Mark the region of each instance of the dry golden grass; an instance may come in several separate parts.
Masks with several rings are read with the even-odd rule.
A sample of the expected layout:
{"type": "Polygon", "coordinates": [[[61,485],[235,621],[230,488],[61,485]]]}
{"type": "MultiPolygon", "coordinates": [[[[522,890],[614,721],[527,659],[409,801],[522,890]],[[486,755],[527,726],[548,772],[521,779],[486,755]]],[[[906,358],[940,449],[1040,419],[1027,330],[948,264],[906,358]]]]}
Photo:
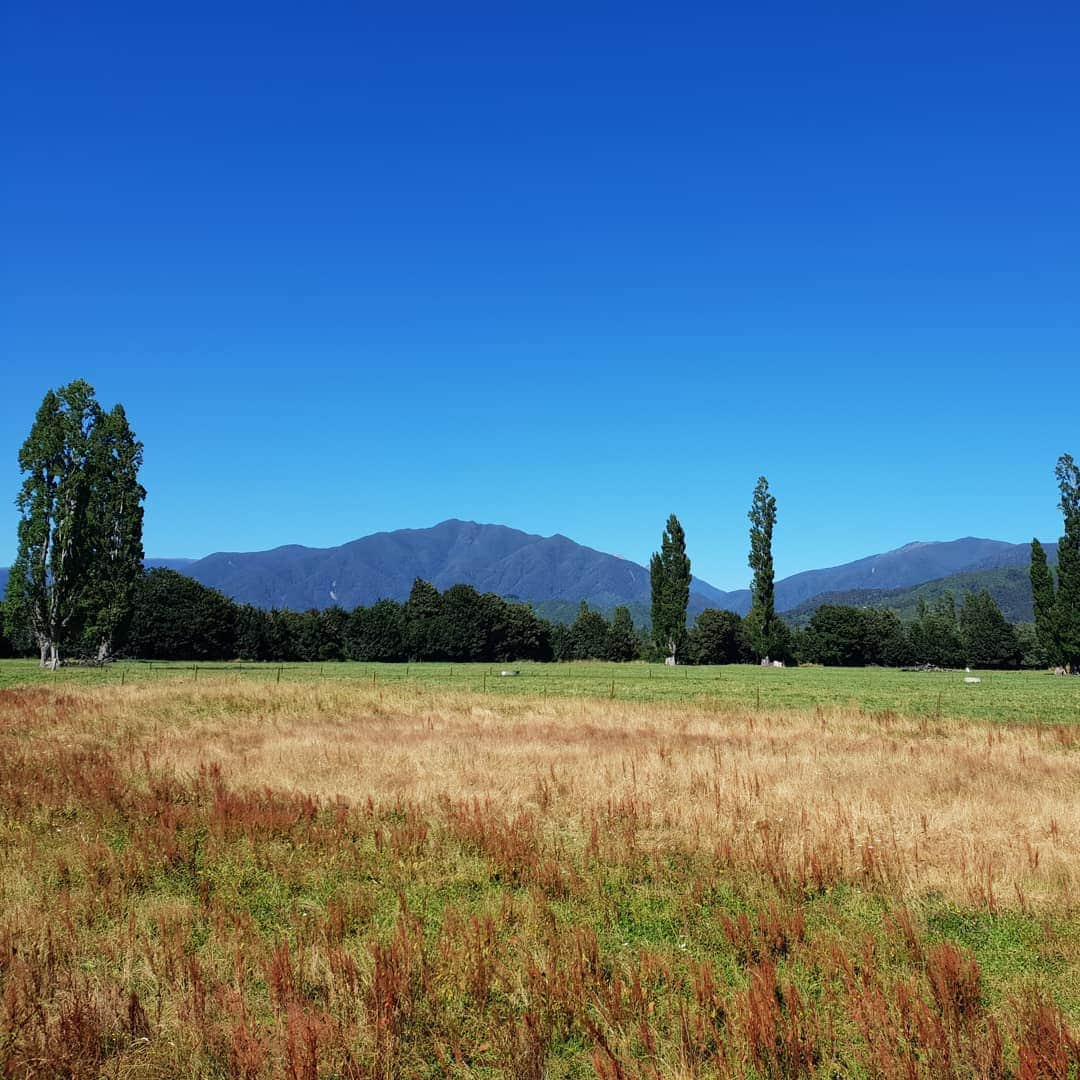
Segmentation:
{"type": "Polygon", "coordinates": [[[334,685],[144,686],[87,690],[64,695],[71,704],[46,733],[52,739],[100,745],[103,740],[186,774],[216,763],[236,786],[279,789],[356,802],[404,800],[428,808],[441,800],[481,800],[505,815],[532,809],[550,828],[584,841],[591,821],[623,834],[631,826],[635,844],[646,849],[714,852],[734,864],[809,875],[814,860],[831,879],[882,883],[896,896],[935,891],[960,902],[1076,909],[1080,895],[1080,728],[916,722],[837,708],[785,714],[739,710],[707,711],[691,704],[647,705],[592,699],[500,698],[406,687],[383,690],[334,685]]]}
{"type": "Polygon", "coordinates": [[[1080,1068],[1080,1044],[1069,1029],[1080,1014],[1080,728],[934,723],[830,707],[802,713],[485,694],[338,683],[265,685],[217,683],[0,690],[0,1074],[8,1076],[160,1076],[327,1077],[470,1076],[641,1078],[716,1076],[1070,1077],[1080,1068]]]}

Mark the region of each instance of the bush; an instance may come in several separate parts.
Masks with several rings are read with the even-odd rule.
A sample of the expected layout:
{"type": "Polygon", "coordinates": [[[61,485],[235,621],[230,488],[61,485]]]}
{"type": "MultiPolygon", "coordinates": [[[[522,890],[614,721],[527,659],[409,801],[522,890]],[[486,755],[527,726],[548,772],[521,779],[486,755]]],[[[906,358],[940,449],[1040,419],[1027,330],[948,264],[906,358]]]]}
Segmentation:
{"type": "Polygon", "coordinates": [[[137,587],[133,612],[124,651],[129,655],[143,659],[203,660],[235,658],[237,650],[238,606],[230,599],[192,579],[169,569],[157,568],[148,572],[137,587]]]}
{"type": "Polygon", "coordinates": [[[840,605],[821,605],[814,614],[800,642],[800,655],[806,661],[825,665],[854,667],[870,665],[899,666],[910,661],[910,645],[904,627],[895,613],[888,610],[860,608],[840,605]]]}
{"type": "Polygon", "coordinates": [[[689,636],[689,646],[692,662],[705,665],[730,664],[748,661],[753,658],[746,648],[743,632],[743,621],[737,613],[725,610],[707,609],[699,613],[689,636]]]}

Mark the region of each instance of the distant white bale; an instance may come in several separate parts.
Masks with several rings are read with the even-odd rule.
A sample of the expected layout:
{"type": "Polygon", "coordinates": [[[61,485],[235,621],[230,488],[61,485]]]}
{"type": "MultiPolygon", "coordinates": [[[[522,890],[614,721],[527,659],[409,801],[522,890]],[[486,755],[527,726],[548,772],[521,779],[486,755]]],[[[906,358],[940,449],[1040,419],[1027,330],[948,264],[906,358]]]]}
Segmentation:
{"type": "Polygon", "coordinates": [[[511,677],[518,676],[521,672],[518,670],[503,670],[499,673],[501,677],[511,677]]]}
{"type": "Polygon", "coordinates": [[[981,678],[972,676],[968,676],[964,678],[964,683],[969,684],[976,684],[981,683],[981,678]]]}
{"type": "Polygon", "coordinates": [[[772,661],[771,666],[774,668],[783,668],[785,665],[783,661],[777,660],[776,661],[772,661]]]}

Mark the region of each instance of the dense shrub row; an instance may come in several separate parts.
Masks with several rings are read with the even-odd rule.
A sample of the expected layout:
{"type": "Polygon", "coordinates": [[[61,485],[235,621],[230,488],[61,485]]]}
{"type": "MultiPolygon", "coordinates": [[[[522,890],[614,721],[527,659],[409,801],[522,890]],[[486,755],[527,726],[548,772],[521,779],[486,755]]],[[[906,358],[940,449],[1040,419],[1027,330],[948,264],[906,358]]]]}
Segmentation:
{"type": "MultiPolygon", "coordinates": [[[[616,608],[610,620],[583,602],[574,622],[562,626],[539,617],[531,607],[459,584],[443,591],[418,578],[406,603],[386,599],[350,612],[338,607],[300,612],[244,606],[176,571],[156,569],[147,573],[140,585],[130,621],[123,630],[119,653],[140,659],[291,661],[486,661],[595,659],[617,661],[660,659],[650,635],[635,627],[628,607],[616,608]]],[[[784,630],[779,660],[835,666],[886,666],[993,667],[1046,666],[1048,659],[1030,627],[1009,625],[988,592],[967,595],[959,608],[949,595],[931,606],[922,605],[915,619],[905,625],[893,611],[835,605],[820,606],[804,631],[784,630]]],[[[679,661],[694,664],[753,663],[755,655],[747,621],[734,612],[710,609],[698,613],[679,661]]],[[[4,633],[0,623],[0,658],[20,651],[4,633]]]]}
{"type": "Polygon", "coordinates": [[[1046,665],[1047,659],[1030,626],[1015,627],[1005,619],[989,592],[967,594],[959,610],[949,593],[931,607],[921,602],[916,618],[905,625],[893,611],[829,605],[819,607],[805,631],[796,636],[796,650],[800,660],[832,666],[884,665],[889,666],[930,665],[947,668],[972,667],[993,668],[1046,665]]]}

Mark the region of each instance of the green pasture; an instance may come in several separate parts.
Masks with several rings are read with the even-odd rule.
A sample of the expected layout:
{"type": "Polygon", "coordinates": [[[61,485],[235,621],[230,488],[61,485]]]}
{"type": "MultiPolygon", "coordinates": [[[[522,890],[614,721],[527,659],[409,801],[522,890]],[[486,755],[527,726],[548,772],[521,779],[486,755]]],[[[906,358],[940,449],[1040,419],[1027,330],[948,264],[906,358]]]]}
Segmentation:
{"type": "Polygon", "coordinates": [[[966,685],[964,672],[910,672],[880,668],[848,669],[812,667],[765,669],[751,666],[669,667],[639,663],[617,664],[586,662],[565,663],[461,664],[438,663],[376,664],[347,662],[264,664],[249,663],[121,662],[103,667],[65,667],[56,672],[42,671],[35,660],[0,660],[0,688],[22,685],[110,685],[171,680],[188,682],[230,679],[271,683],[340,680],[379,686],[406,684],[419,688],[454,688],[498,696],[508,694],[575,696],[635,701],[690,701],[712,706],[811,710],[817,706],[851,706],[875,713],[894,712],[897,716],[1057,724],[1080,722],[1080,678],[1059,678],[1044,672],[973,672],[982,682],[966,685]]]}

